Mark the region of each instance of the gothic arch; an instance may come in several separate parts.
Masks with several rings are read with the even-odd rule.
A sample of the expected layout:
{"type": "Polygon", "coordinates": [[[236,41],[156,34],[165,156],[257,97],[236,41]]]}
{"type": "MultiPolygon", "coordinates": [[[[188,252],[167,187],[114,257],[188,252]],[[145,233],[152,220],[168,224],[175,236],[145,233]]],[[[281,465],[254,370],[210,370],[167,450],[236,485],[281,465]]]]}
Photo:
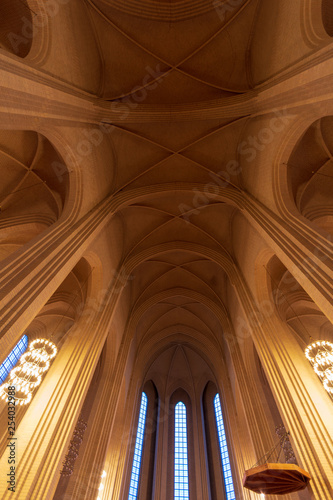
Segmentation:
{"type": "Polygon", "coordinates": [[[326,179],[326,185],[330,184],[329,174],[325,171],[329,168],[330,154],[330,145],[331,139],[327,133],[325,138],[321,130],[324,123],[327,131],[327,124],[331,119],[332,109],[327,108],[324,113],[320,110],[302,115],[295,122],[290,132],[281,145],[279,153],[274,162],[274,177],[276,181],[274,194],[278,208],[283,217],[291,218],[327,237],[327,226],[330,222],[331,212],[330,204],[325,203],[325,187],[323,183],[326,179]],[[315,188],[320,190],[314,199],[311,193],[315,188]],[[305,149],[309,151],[309,155],[305,156],[305,149]],[[330,143],[328,148],[327,141],[330,143]]]}

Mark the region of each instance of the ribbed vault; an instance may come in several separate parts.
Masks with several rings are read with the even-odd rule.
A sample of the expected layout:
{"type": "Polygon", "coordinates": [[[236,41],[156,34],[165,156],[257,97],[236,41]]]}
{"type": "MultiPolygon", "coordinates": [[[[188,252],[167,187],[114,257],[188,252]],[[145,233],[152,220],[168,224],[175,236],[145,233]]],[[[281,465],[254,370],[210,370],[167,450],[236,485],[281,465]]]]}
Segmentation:
{"type": "MultiPolygon", "coordinates": [[[[212,398],[220,393],[236,498],[251,498],[241,487],[242,474],[273,446],[275,425],[282,421],[290,431],[300,464],[312,474],[312,493],[306,492],[298,498],[332,499],[332,406],[303,353],[311,332],[314,339],[333,339],[331,319],[333,210],[332,195],[333,125],[332,0],[1,0],[0,9],[1,100],[0,171],[1,356],[4,360],[25,331],[31,340],[40,336],[57,342],[58,354],[29,407],[17,414],[20,442],[16,495],[23,499],[127,499],[141,392],[147,390],[149,420],[157,428],[147,437],[143,457],[139,498],[173,499],[173,409],[182,397],[189,413],[190,498],[204,500],[225,498],[212,398]],[[88,424],[72,476],[59,482],[59,473],[81,411],[88,424]],[[98,489],[103,469],[103,491],[98,489]]],[[[0,416],[0,452],[7,447],[8,411],[4,401],[0,416]]],[[[7,455],[2,454],[1,470],[8,466],[7,455]]]]}
{"type": "Polygon", "coordinates": [[[192,2],[190,11],[186,2],[174,2],[170,5],[163,2],[140,4],[139,18],[136,2],[132,2],[121,8],[119,2],[108,2],[104,0],[87,0],[91,8],[93,17],[99,25],[103,23],[103,29],[100,33],[100,41],[105,59],[104,88],[104,98],[114,100],[133,95],[140,90],[144,95],[145,103],[178,103],[199,101],[234,95],[247,91],[250,87],[247,70],[247,47],[251,33],[251,27],[258,0],[252,1],[248,0],[240,1],[225,10],[225,15],[221,15],[213,2],[192,2]],[[108,44],[118,49],[112,51],[104,50],[108,44]],[[161,19],[157,19],[153,12],[155,8],[160,15],[161,19]],[[164,17],[166,8],[170,14],[169,19],[164,17]],[[114,78],[114,68],[117,68],[117,78],[114,78]],[[131,71],[127,71],[129,60],[131,65],[131,71]],[[145,8],[146,4],[151,8],[150,12],[145,8]],[[181,12],[186,12],[185,19],[181,12]]]}
{"type": "MultiPolygon", "coordinates": [[[[220,350],[225,349],[224,336],[227,330],[230,335],[229,309],[235,298],[234,284],[238,279],[242,260],[251,261],[255,251],[247,258],[247,244],[254,235],[248,221],[241,215],[248,191],[263,192],[255,174],[258,158],[272,157],[278,144],[287,135],[287,124],[293,119],[273,112],[264,119],[260,116],[250,116],[246,105],[229,118],[221,119],[200,115],[199,119],[183,121],[176,113],[186,106],[193,112],[203,104],[213,108],[221,101],[227,106],[256,92],[256,84],[266,79],[268,74],[282,71],[283,64],[272,57],[272,67],[263,69],[256,61],[261,58],[259,44],[270,43],[265,22],[274,23],[274,19],[261,0],[243,0],[231,2],[178,1],[140,2],[133,0],[124,4],[115,0],[85,0],[97,34],[103,66],[102,98],[109,101],[109,109],[119,114],[119,121],[111,132],[115,156],[114,192],[119,203],[116,216],[122,227],[121,257],[118,272],[128,280],[117,309],[118,321],[134,341],[137,350],[154,349],[170,331],[173,337],[185,335],[194,339],[205,338],[220,350]],[[137,110],[153,114],[157,109],[161,117],[151,122],[134,117],[137,110]],[[169,120],[166,113],[172,109],[176,116],[169,120]],[[121,309],[124,319],[119,319],[121,309]]],[[[297,60],[299,53],[293,52],[286,41],[282,48],[297,60]]],[[[272,198],[272,187],[267,181],[267,190],[258,197],[272,198]]],[[[280,10],[276,15],[288,15],[280,10]]]]}

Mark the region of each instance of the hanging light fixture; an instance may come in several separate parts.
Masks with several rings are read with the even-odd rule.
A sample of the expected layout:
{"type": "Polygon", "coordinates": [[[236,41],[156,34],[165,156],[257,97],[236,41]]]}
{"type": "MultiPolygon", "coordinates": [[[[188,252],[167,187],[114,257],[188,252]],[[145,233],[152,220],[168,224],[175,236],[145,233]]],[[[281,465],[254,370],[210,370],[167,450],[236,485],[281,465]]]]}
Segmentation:
{"type": "Polygon", "coordinates": [[[19,361],[19,365],[11,370],[8,380],[0,386],[0,397],[8,402],[8,388],[14,386],[15,388],[15,400],[18,405],[26,405],[32,400],[32,393],[40,384],[42,380],[42,375],[50,368],[50,361],[57,355],[57,347],[51,341],[44,339],[36,339],[29,344],[29,349],[21,357],[19,361]]]}
{"type": "Polygon", "coordinates": [[[317,341],[312,343],[307,347],[305,351],[305,355],[312,365],[316,373],[322,382],[325,389],[331,394],[333,394],[333,343],[326,341],[317,341]]]}
{"type": "Polygon", "coordinates": [[[286,431],[280,438],[277,444],[256,463],[252,468],[245,471],[243,479],[243,486],[248,489],[258,494],[263,498],[267,495],[283,495],[302,490],[306,488],[311,478],[308,473],[297,465],[292,463],[279,463],[281,451],[285,449],[285,444],[289,435],[286,431]],[[277,457],[271,461],[272,458],[279,449],[277,457]]]}

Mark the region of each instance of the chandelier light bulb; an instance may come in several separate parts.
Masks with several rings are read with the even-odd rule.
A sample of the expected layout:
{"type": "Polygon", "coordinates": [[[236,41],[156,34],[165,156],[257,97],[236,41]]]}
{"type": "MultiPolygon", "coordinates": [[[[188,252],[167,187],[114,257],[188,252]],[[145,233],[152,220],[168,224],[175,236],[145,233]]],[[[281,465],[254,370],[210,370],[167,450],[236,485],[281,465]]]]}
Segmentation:
{"type": "Polygon", "coordinates": [[[305,355],[312,365],[314,370],[321,380],[326,391],[333,394],[333,343],[326,341],[316,341],[307,347],[305,351],[305,355]]]}
{"type": "MultiPolygon", "coordinates": [[[[39,386],[42,380],[42,374],[48,370],[50,366],[50,360],[54,358],[57,352],[56,345],[45,339],[37,339],[30,343],[28,350],[20,358],[19,365],[12,369],[6,382],[0,386],[0,398],[9,402],[8,387],[15,386],[15,402],[19,405],[26,405],[32,400],[32,391],[39,386]]],[[[11,400],[14,396],[10,396],[11,400]]]]}
{"type": "Polygon", "coordinates": [[[333,382],[330,380],[325,379],[323,383],[324,384],[324,388],[330,393],[333,394],[333,382]]]}
{"type": "Polygon", "coordinates": [[[35,339],[31,344],[29,349],[35,353],[39,353],[45,355],[50,359],[52,359],[56,356],[57,352],[57,347],[51,342],[45,339],[35,339]]]}
{"type": "Polygon", "coordinates": [[[326,381],[327,380],[333,382],[333,366],[329,367],[325,372],[326,381]]]}

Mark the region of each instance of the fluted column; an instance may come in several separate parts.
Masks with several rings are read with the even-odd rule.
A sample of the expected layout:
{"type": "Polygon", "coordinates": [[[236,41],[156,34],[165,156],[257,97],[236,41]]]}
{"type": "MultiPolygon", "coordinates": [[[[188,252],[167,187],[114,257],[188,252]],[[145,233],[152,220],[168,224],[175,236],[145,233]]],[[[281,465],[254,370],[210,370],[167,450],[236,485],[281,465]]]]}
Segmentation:
{"type": "MultiPolygon", "coordinates": [[[[257,390],[247,372],[238,343],[237,336],[230,325],[228,330],[224,329],[229,348],[240,393],[244,407],[252,441],[254,450],[258,459],[273,445],[273,440],[266,419],[264,410],[257,390]]],[[[250,467],[254,464],[246,464],[250,467]]]]}
{"type": "Polygon", "coordinates": [[[244,214],[259,232],[261,236],[274,251],[281,261],[333,324],[333,244],[310,227],[300,221],[299,224],[283,219],[275,214],[266,207],[249,195],[244,195],[244,214]]]}
{"type": "MultiPolygon", "coordinates": [[[[249,463],[245,451],[246,447],[257,449],[254,441],[256,437],[250,429],[251,440],[247,443],[241,442],[239,425],[241,425],[234,400],[232,396],[232,389],[229,380],[224,380],[220,377],[221,382],[220,393],[223,400],[226,411],[223,412],[223,417],[225,428],[230,430],[229,431],[230,440],[228,449],[231,460],[231,466],[234,465],[232,469],[233,475],[233,480],[236,498],[247,500],[257,500],[257,495],[242,487],[243,476],[246,469],[252,466],[254,462],[249,463]],[[236,472],[237,477],[234,476],[236,472]]],[[[244,405],[247,420],[248,418],[248,407],[244,405]]],[[[257,407],[252,401],[251,405],[256,407],[257,410],[259,410],[260,403],[257,407]]],[[[277,496],[271,496],[272,500],[276,500],[277,496]]],[[[215,414],[214,416],[214,424],[216,427],[215,414]]],[[[287,496],[285,500],[289,500],[289,496],[287,496]]],[[[249,429],[251,426],[249,423],[249,429]]]]}
{"type": "Polygon", "coordinates": [[[112,199],[110,198],[98,205],[80,220],[74,223],[57,224],[38,240],[22,247],[1,271],[0,276],[0,298],[1,302],[0,325],[0,350],[4,358],[7,356],[19,339],[22,332],[29,324],[32,318],[44,305],[82,256],[93,240],[110,219],[114,211],[112,199]]]}
{"type": "MultiPolygon", "coordinates": [[[[86,487],[83,492],[79,481],[75,484],[72,495],[73,500],[95,500],[96,496],[96,467],[104,462],[111,436],[117,409],[121,388],[131,344],[131,339],[130,335],[125,335],[121,344],[115,365],[110,375],[105,382],[98,401],[97,400],[96,415],[93,427],[90,433],[84,456],[82,458],[82,469],[87,470],[86,463],[94,464],[94,467],[89,467],[85,475],[85,481],[86,487]],[[104,435],[104,439],[100,438],[104,435]]],[[[112,486],[112,490],[117,471],[122,435],[116,434],[112,443],[112,449],[108,461],[110,465],[107,470],[106,484],[105,488],[112,486]]]]}
{"type": "MultiPolygon", "coordinates": [[[[252,336],[275,399],[286,427],[291,433],[292,439],[302,467],[309,471],[312,477],[311,485],[315,500],[331,500],[333,492],[333,405],[322,388],[299,345],[287,327],[277,318],[276,313],[268,314],[258,308],[245,282],[240,278],[236,287],[249,324],[249,332],[252,336]]],[[[269,300],[269,296],[262,291],[259,300],[264,303],[269,300]]]]}
{"type": "MultiPolygon", "coordinates": [[[[71,332],[68,339],[63,346],[21,423],[17,436],[20,454],[17,469],[17,498],[36,500],[52,497],[59,477],[60,464],[67,450],[68,442],[70,438],[86,392],[87,391],[104,343],[108,328],[118,297],[119,283],[115,283],[115,293],[111,294],[108,301],[102,301],[103,307],[88,311],[88,315],[83,312],[81,319],[71,332]]],[[[7,456],[3,456],[0,461],[0,467],[5,471],[7,464],[7,456]]],[[[1,498],[8,499],[11,492],[6,491],[1,498]]],[[[6,489],[2,483],[1,490],[3,493],[6,489]]],[[[116,379],[114,388],[118,388],[116,379]]]]}

